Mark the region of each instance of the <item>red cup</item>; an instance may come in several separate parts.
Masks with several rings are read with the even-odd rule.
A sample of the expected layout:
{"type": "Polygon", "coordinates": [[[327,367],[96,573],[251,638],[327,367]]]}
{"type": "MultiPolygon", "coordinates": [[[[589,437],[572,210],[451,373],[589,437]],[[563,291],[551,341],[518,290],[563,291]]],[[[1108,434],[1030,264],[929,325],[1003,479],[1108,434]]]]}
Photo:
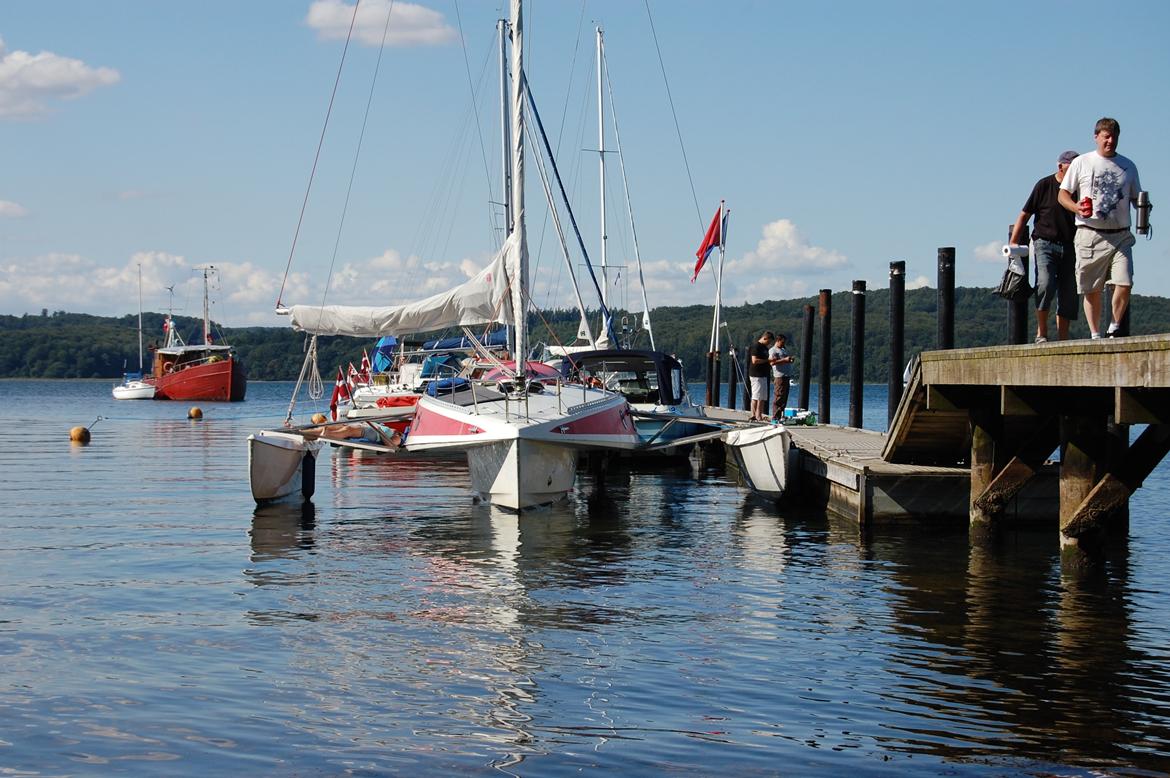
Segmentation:
{"type": "Polygon", "coordinates": [[[1082,217],[1091,217],[1093,212],[1093,203],[1091,197],[1085,196],[1080,203],[1080,209],[1082,217]]]}

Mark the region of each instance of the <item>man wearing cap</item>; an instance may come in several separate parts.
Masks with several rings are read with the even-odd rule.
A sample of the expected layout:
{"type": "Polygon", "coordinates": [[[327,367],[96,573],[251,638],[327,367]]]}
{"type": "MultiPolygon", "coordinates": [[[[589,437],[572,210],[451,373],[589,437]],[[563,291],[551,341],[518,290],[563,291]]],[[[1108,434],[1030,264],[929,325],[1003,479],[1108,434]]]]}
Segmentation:
{"type": "Polygon", "coordinates": [[[1025,236],[1028,219],[1034,218],[1031,236],[1037,273],[1037,331],[1035,342],[1042,343],[1048,341],[1048,315],[1053,301],[1057,302],[1057,335],[1060,340],[1068,339],[1069,323],[1078,317],[1078,304],[1075,277],[1074,227],[1072,215],[1059,204],[1059,188],[1071,163],[1079,154],[1070,150],[1059,154],[1055,174],[1045,176],[1036,183],[1013,227],[1009,242],[1019,245],[1025,236]]]}
{"type": "Polygon", "coordinates": [[[1096,123],[1094,133],[1096,150],[1077,157],[1070,166],[1059,192],[1060,204],[1075,216],[1076,230],[1075,239],[1077,288],[1084,296],[1084,307],[1092,339],[1099,339],[1098,325],[1102,304],[1101,293],[1107,280],[1114,285],[1111,304],[1111,322],[1106,333],[1108,338],[1114,336],[1128,307],[1132,285],[1134,236],[1130,229],[1130,207],[1134,205],[1141,187],[1136,166],[1131,160],[1116,153],[1120,132],[1119,122],[1106,116],[1096,123]]]}

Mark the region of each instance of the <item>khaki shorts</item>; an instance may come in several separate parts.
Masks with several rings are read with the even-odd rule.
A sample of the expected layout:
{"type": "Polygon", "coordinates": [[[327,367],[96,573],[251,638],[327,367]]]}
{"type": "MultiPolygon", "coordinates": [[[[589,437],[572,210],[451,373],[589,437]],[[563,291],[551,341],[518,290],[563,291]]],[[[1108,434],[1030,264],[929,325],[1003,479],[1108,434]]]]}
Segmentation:
{"type": "Polygon", "coordinates": [[[762,401],[767,399],[770,379],[767,377],[749,377],[751,388],[751,401],[762,401]]]}
{"type": "Polygon", "coordinates": [[[1133,286],[1133,270],[1132,250],[1136,239],[1130,230],[1113,233],[1105,233],[1080,226],[1076,231],[1074,242],[1076,257],[1075,273],[1078,293],[1083,294],[1101,291],[1107,281],[1117,286],[1133,286]]]}

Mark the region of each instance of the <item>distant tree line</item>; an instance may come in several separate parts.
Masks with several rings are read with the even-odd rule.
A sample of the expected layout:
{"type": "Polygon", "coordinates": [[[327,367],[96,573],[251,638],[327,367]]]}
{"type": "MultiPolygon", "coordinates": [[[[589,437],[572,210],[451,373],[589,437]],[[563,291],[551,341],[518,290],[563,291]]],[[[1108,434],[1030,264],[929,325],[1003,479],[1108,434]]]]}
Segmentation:
{"type": "MultiPolygon", "coordinates": [[[[138,369],[137,315],[106,317],[43,310],[40,315],[0,316],[0,378],[117,378],[126,370],[138,369]]],[[[233,344],[245,362],[250,380],[295,380],[303,362],[307,337],[288,328],[256,327],[223,329],[213,326],[214,340],[233,344]]],[[[788,334],[790,353],[800,356],[804,305],[817,304],[815,297],[724,307],[721,347],[726,372],[728,337],[742,350],[765,329],[788,334]]],[[[702,381],[710,337],[712,307],[693,306],[653,308],[651,318],[656,347],[682,359],[690,381],[702,381]]],[[[955,297],[955,346],[961,348],[1001,344],[1007,342],[1007,303],[984,288],[958,288],[955,297]]],[[[866,294],[864,358],[866,382],[881,383],[887,379],[889,355],[889,289],[875,289],[866,294]]],[[[906,291],[905,356],[935,348],[937,331],[937,290],[927,288],[906,291]]],[[[831,381],[848,381],[853,294],[847,291],[832,295],[831,381]]],[[[576,310],[559,309],[531,314],[529,323],[532,342],[571,344],[576,336],[579,316],[576,310]]],[[[363,349],[372,350],[374,342],[341,337],[321,337],[318,341],[318,363],[327,381],[339,367],[360,363],[363,349]]],[[[1131,334],[1170,333],[1170,298],[1134,295],[1131,310],[1131,334]]],[[[634,348],[649,348],[649,338],[640,327],[641,312],[614,311],[614,327],[621,338],[624,323],[634,348]]],[[[162,345],[164,314],[143,313],[146,370],[151,368],[151,347],[162,345]]],[[[176,327],[188,343],[201,343],[201,319],[175,316],[176,327]]],[[[1083,317],[1073,325],[1073,337],[1088,337],[1083,317]]],[[[599,334],[599,315],[593,311],[589,320],[595,334],[599,334]]],[[[819,345],[814,343],[813,378],[817,370],[819,345]]],[[[452,332],[418,335],[419,343],[426,337],[461,334],[452,332]]],[[[814,339],[819,337],[819,323],[814,319],[814,339]]],[[[1029,316],[1029,340],[1035,321],[1029,316]]]]}

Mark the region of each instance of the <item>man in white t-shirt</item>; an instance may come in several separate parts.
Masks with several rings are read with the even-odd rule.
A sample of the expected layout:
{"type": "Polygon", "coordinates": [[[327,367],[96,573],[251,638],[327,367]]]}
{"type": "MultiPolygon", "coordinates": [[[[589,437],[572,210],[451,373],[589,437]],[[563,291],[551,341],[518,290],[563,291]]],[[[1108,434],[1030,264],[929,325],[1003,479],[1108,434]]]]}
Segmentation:
{"type": "Polygon", "coordinates": [[[1136,164],[1115,152],[1121,131],[1116,119],[1105,117],[1096,122],[1094,137],[1097,150],[1077,156],[1065,173],[1058,195],[1061,206],[1073,213],[1076,226],[1075,238],[1077,292],[1084,294],[1084,307],[1092,339],[1097,339],[1102,302],[1101,293],[1107,280],[1114,285],[1107,336],[1113,337],[1128,306],[1133,280],[1132,250],[1136,239],[1130,229],[1130,206],[1136,206],[1137,193],[1141,190],[1136,164]]]}

